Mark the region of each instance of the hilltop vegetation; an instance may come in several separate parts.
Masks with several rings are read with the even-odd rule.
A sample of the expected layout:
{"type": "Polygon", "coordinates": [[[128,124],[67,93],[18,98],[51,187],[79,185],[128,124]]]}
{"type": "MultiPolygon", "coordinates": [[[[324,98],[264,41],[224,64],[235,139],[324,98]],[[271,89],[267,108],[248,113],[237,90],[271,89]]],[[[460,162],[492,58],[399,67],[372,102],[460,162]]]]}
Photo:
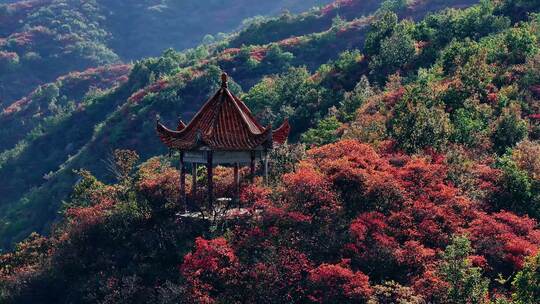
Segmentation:
{"type": "MultiPolygon", "coordinates": [[[[180,53],[170,50],[159,57],[145,59],[111,74],[94,73],[107,90],[96,90],[70,105],[58,100],[62,94],[78,95],[63,80],[34,93],[39,97],[12,107],[12,115],[42,114],[25,136],[15,139],[0,157],[2,229],[5,247],[35,230],[44,232],[60,209],[61,217],[46,237],[35,233],[0,258],[0,299],[7,303],[469,303],[539,303],[540,206],[540,3],[532,0],[468,1],[386,1],[380,5],[360,1],[341,1],[317,11],[259,21],[223,41],[180,53]],[[221,70],[231,75],[231,89],[247,103],[263,124],[272,124],[288,117],[292,126],[291,145],[274,150],[270,183],[242,184],[241,205],[246,211],[211,219],[180,216],[178,172],[174,168],[177,156],[167,157],[154,132],[155,116],[173,127],[178,121],[178,112],[186,122],[217,87],[221,70]],[[65,110],[58,112],[39,108],[51,103],[65,110]],[[16,171],[24,166],[33,168],[35,175],[16,171]]],[[[234,190],[231,169],[216,168],[216,197],[228,197],[234,190]]],[[[201,172],[199,206],[204,215],[212,207],[204,203],[205,177],[201,172]]]]}

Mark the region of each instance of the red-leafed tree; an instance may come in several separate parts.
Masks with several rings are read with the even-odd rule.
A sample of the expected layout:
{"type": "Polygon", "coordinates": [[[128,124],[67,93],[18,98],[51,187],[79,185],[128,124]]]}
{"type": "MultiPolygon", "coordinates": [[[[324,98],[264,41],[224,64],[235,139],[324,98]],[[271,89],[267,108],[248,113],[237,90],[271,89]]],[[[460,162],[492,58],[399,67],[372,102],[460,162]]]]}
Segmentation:
{"type": "Polygon", "coordinates": [[[526,257],[536,253],[540,242],[540,231],[536,229],[537,223],[533,220],[527,217],[521,217],[509,212],[501,212],[490,215],[485,213],[479,213],[478,218],[471,223],[469,228],[470,236],[473,246],[479,254],[484,255],[495,273],[503,273],[507,275],[514,273],[522,268],[526,257]]]}
{"type": "Polygon", "coordinates": [[[355,272],[351,270],[345,265],[323,264],[309,272],[310,292],[308,299],[315,303],[365,303],[372,292],[369,282],[369,278],[364,274],[360,272],[355,272]]]}
{"type": "Polygon", "coordinates": [[[284,194],[289,210],[300,212],[312,217],[319,223],[327,223],[335,219],[342,209],[341,205],[331,188],[331,184],[326,180],[324,175],[311,166],[304,165],[295,173],[287,174],[283,176],[284,185],[285,187],[284,194]]]}
{"type": "Polygon", "coordinates": [[[209,240],[198,238],[195,243],[195,251],[186,255],[183,263],[180,269],[182,274],[186,279],[186,283],[188,288],[187,297],[197,303],[215,303],[219,297],[228,296],[234,297],[234,288],[232,288],[237,275],[237,258],[232,249],[224,238],[209,240]]]}
{"type": "Polygon", "coordinates": [[[392,169],[386,160],[382,159],[371,146],[352,140],[348,140],[318,148],[309,151],[310,162],[316,165],[318,169],[324,173],[340,196],[345,204],[347,214],[354,215],[362,212],[376,210],[384,212],[396,208],[403,200],[402,187],[394,182],[392,169]]]}
{"type": "Polygon", "coordinates": [[[383,214],[375,212],[367,213],[361,215],[351,223],[349,230],[352,239],[352,243],[345,245],[345,253],[352,259],[353,265],[370,272],[380,278],[390,276],[395,270],[397,261],[395,256],[395,252],[399,247],[399,243],[391,234],[390,228],[383,214]]]}
{"type": "Polygon", "coordinates": [[[276,248],[275,250],[271,250],[265,257],[263,261],[251,265],[245,266],[248,277],[245,278],[246,287],[243,298],[246,302],[253,303],[300,303],[305,301],[308,294],[307,279],[309,272],[313,267],[313,264],[305,254],[295,249],[285,248],[276,248]]]}

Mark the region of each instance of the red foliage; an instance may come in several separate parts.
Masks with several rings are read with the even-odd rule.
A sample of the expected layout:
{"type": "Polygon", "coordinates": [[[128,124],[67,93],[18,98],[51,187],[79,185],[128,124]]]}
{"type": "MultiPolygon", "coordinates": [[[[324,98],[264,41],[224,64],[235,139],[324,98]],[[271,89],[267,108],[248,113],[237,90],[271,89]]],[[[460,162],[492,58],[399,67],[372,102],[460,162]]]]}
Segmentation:
{"type": "MultiPolygon", "coordinates": [[[[490,277],[500,273],[508,275],[521,268],[525,257],[536,252],[540,243],[540,233],[534,220],[507,212],[488,214],[482,209],[486,204],[472,201],[447,181],[447,169],[444,157],[435,153],[425,158],[393,154],[389,148],[385,154],[380,154],[368,145],[349,140],[312,149],[297,171],[283,176],[283,186],[272,193],[270,189],[254,186],[244,189],[242,201],[251,207],[251,221],[239,222],[231,234],[232,246],[220,244],[226,247],[224,274],[214,268],[206,272],[207,265],[193,266],[193,273],[205,273],[204,278],[214,278],[196,281],[200,295],[219,294],[220,298],[230,296],[225,290],[256,289],[260,297],[249,299],[253,302],[264,302],[273,297],[283,302],[362,302],[370,295],[369,279],[362,273],[369,273],[373,281],[396,280],[412,287],[427,300],[440,299],[446,293],[447,283],[435,275],[440,256],[454,235],[469,235],[474,251],[470,258],[473,265],[484,269],[490,277]],[[341,259],[349,259],[350,263],[334,264],[341,259]]],[[[480,165],[475,168],[479,186],[487,189],[494,188],[499,172],[486,165],[480,165]]],[[[254,297],[248,293],[244,297],[254,297]]]]}
{"type": "Polygon", "coordinates": [[[299,37],[292,37],[283,40],[278,43],[280,44],[278,45],[287,47],[294,46],[300,44],[301,40],[299,37]]]}
{"type": "Polygon", "coordinates": [[[469,259],[470,262],[473,267],[479,267],[483,269],[487,269],[489,266],[487,261],[485,257],[476,255],[472,255],[474,256],[470,256],[469,259]]]}
{"type": "Polygon", "coordinates": [[[375,212],[370,213],[364,213],[351,223],[350,230],[352,236],[360,252],[361,251],[368,252],[368,248],[372,246],[382,245],[384,247],[395,247],[396,240],[384,233],[389,229],[383,214],[375,212]]]}
{"type": "Polygon", "coordinates": [[[224,197],[235,197],[235,189],[234,176],[233,169],[219,166],[214,169],[214,179],[213,177],[214,185],[214,193],[217,198],[224,197]]]}
{"type": "Polygon", "coordinates": [[[369,277],[360,272],[355,272],[341,265],[323,264],[309,272],[309,280],[311,284],[309,299],[316,303],[341,303],[351,301],[356,303],[364,301],[369,297],[372,291],[369,284],[369,277]]]}
{"type": "Polygon", "coordinates": [[[265,206],[262,216],[262,222],[267,226],[276,225],[290,227],[294,227],[298,230],[304,224],[311,223],[313,219],[311,215],[307,215],[301,212],[295,211],[290,211],[285,209],[281,207],[277,207],[273,205],[265,206]]]}
{"type": "Polygon", "coordinates": [[[353,243],[345,246],[345,253],[349,255],[357,264],[364,265],[374,265],[381,262],[383,263],[392,264],[395,259],[394,253],[399,247],[397,240],[391,235],[389,226],[383,214],[375,212],[370,212],[361,215],[351,223],[349,230],[353,241],[353,243]]]}
{"type": "Polygon", "coordinates": [[[496,104],[498,102],[499,98],[497,93],[489,93],[487,97],[489,102],[492,104],[496,104]]]}
{"type": "Polygon", "coordinates": [[[330,14],[334,12],[339,8],[348,7],[352,7],[363,4],[363,1],[353,0],[337,0],[329,4],[321,9],[321,13],[322,15],[326,15],[330,14]]]}
{"type": "Polygon", "coordinates": [[[300,212],[309,216],[313,216],[316,219],[326,222],[330,220],[338,214],[341,209],[341,207],[334,193],[331,191],[330,184],[325,180],[323,175],[311,167],[303,166],[296,173],[286,174],[283,178],[285,186],[285,193],[287,201],[291,210],[300,212]]]}
{"type": "Polygon", "coordinates": [[[414,239],[419,240],[428,247],[443,248],[447,245],[453,234],[458,233],[466,222],[469,216],[467,213],[468,209],[460,210],[458,206],[454,207],[450,204],[446,205],[438,205],[426,200],[416,201],[407,206],[403,211],[393,213],[388,220],[392,225],[395,235],[400,239],[414,239]]]}
{"type": "Polygon", "coordinates": [[[74,234],[83,233],[92,227],[100,224],[105,221],[107,216],[116,203],[112,197],[103,196],[95,199],[97,202],[95,205],[82,207],[73,207],[66,210],[65,215],[68,221],[68,225],[65,232],[68,234],[74,234]]]}
{"type": "Polygon", "coordinates": [[[427,303],[434,303],[439,302],[435,299],[444,299],[444,297],[447,293],[449,287],[448,283],[443,280],[437,276],[436,272],[432,270],[428,270],[413,280],[412,286],[416,291],[419,294],[423,295],[427,303]]]}
{"type": "Polygon", "coordinates": [[[413,158],[404,166],[398,171],[399,177],[404,186],[413,194],[413,197],[418,199],[423,198],[428,198],[433,195],[437,195],[437,193],[440,189],[441,186],[445,186],[444,181],[446,177],[446,168],[441,164],[431,164],[422,159],[413,158]]]}
{"type": "Polygon", "coordinates": [[[167,80],[162,79],[145,88],[138,91],[132,95],[129,99],[130,102],[134,103],[138,103],[142,101],[149,93],[155,93],[160,91],[163,90],[168,87],[169,83],[167,80]]]}
{"type": "Polygon", "coordinates": [[[490,215],[483,213],[479,213],[478,218],[471,223],[469,230],[473,246],[479,254],[485,256],[492,267],[496,267],[500,271],[513,272],[522,268],[525,258],[537,252],[540,241],[540,231],[535,229],[537,223],[533,220],[527,217],[520,217],[512,213],[504,211],[490,215]]]}
{"type": "Polygon", "coordinates": [[[420,270],[428,268],[432,264],[434,260],[436,255],[436,251],[432,249],[426,247],[417,241],[406,241],[402,248],[398,249],[395,254],[397,259],[398,263],[407,267],[410,269],[416,269],[420,270]]]}
{"type": "Polygon", "coordinates": [[[250,56],[254,59],[258,61],[261,61],[266,57],[267,49],[258,47],[260,48],[258,48],[254,49],[250,54],[250,56]]]}
{"type": "Polygon", "coordinates": [[[499,180],[502,175],[501,169],[496,169],[484,164],[477,164],[475,168],[474,172],[477,177],[477,186],[480,190],[484,190],[490,193],[496,193],[500,190],[498,188],[499,180]]]}
{"type": "Polygon", "coordinates": [[[16,1],[18,2],[8,4],[8,9],[12,12],[16,12],[21,13],[21,11],[28,12],[26,11],[34,10],[44,5],[48,4],[52,2],[52,0],[28,0],[24,1],[16,1]]]}
{"type": "Polygon", "coordinates": [[[400,185],[395,183],[393,177],[394,173],[388,162],[380,157],[370,146],[354,141],[343,141],[337,144],[329,145],[309,151],[310,161],[320,169],[330,181],[338,192],[346,205],[349,213],[355,214],[359,212],[375,208],[381,211],[387,211],[393,209],[402,202],[402,194],[403,190],[400,185]]]}
{"type": "Polygon", "coordinates": [[[536,114],[533,114],[529,115],[529,118],[535,120],[539,120],[540,122],[540,113],[536,114]]]}
{"type": "Polygon", "coordinates": [[[165,202],[174,203],[179,201],[180,197],[180,193],[178,185],[180,184],[180,175],[178,171],[171,167],[164,166],[159,159],[154,158],[143,165],[139,172],[140,177],[136,185],[138,191],[142,193],[147,199],[158,204],[162,204],[165,202]]]}
{"type": "Polygon", "coordinates": [[[40,42],[53,40],[55,35],[53,31],[46,27],[42,26],[36,26],[31,28],[24,32],[14,33],[7,38],[13,43],[13,49],[20,53],[31,50],[37,45],[40,45],[40,42]]]}
{"type": "Polygon", "coordinates": [[[18,58],[18,57],[17,53],[12,52],[0,51],[0,60],[14,60],[18,58]]]}
{"type": "MultiPolygon", "coordinates": [[[[107,89],[126,82],[128,73],[131,69],[131,65],[114,65],[102,67],[91,68],[82,72],[73,72],[57,78],[54,84],[61,84],[62,91],[71,92],[87,92],[90,88],[107,89]]],[[[0,117],[13,115],[19,113],[19,115],[29,116],[33,117],[40,113],[30,112],[48,108],[47,107],[38,105],[31,107],[37,102],[33,99],[39,89],[36,89],[27,96],[16,101],[6,108],[0,113],[0,117]]],[[[0,52],[1,59],[2,52],[0,52]]]]}
{"type": "Polygon", "coordinates": [[[243,257],[245,256],[248,261],[261,259],[259,253],[261,253],[271,246],[272,242],[272,237],[276,237],[279,233],[279,228],[273,226],[266,229],[263,227],[247,227],[238,225],[234,231],[234,238],[231,242],[235,249],[238,256],[243,257]]]}
{"type": "Polygon", "coordinates": [[[405,88],[403,87],[401,87],[394,91],[386,92],[383,97],[383,102],[384,102],[390,106],[392,107],[399,101],[400,101],[405,93],[405,88]]]}
{"type": "Polygon", "coordinates": [[[255,207],[259,206],[263,207],[271,204],[270,196],[272,193],[271,189],[267,188],[254,184],[252,184],[242,189],[240,195],[240,199],[242,206],[251,206],[255,205],[255,207]]]}
{"type": "Polygon", "coordinates": [[[239,52],[240,54],[241,49],[239,48],[228,48],[221,52],[222,55],[229,55],[233,56],[238,54],[239,52]]]}
{"type": "Polygon", "coordinates": [[[202,238],[197,238],[195,242],[196,249],[195,252],[187,254],[184,258],[184,262],[181,268],[182,273],[187,277],[201,277],[205,271],[209,273],[214,272],[220,274],[224,273],[227,268],[236,263],[236,257],[232,249],[224,238],[219,238],[212,240],[206,240],[202,238]]]}
{"type": "Polygon", "coordinates": [[[92,87],[102,88],[100,89],[110,88],[118,84],[125,82],[132,66],[128,64],[117,64],[119,65],[104,66],[95,68],[91,68],[81,72],[72,72],[67,75],[60,77],[56,80],[60,82],[65,86],[67,86],[66,90],[74,86],[78,86],[82,83],[90,82],[92,87]]]}
{"type": "Polygon", "coordinates": [[[194,252],[188,254],[184,257],[184,261],[180,269],[187,282],[189,288],[188,293],[191,300],[197,303],[215,303],[212,293],[216,291],[216,287],[227,283],[235,274],[237,259],[232,249],[224,238],[219,238],[212,240],[206,240],[198,237],[195,242],[196,248],[194,252]]]}
{"type": "Polygon", "coordinates": [[[250,271],[248,280],[252,285],[250,290],[246,293],[254,295],[252,299],[244,298],[248,303],[300,303],[306,297],[306,289],[304,281],[308,271],[313,268],[312,263],[305,254],[293,249],[283,248],[270,258],[268,262],[263,263],[259,262],[253,266],[249,267],[250,271]]]}

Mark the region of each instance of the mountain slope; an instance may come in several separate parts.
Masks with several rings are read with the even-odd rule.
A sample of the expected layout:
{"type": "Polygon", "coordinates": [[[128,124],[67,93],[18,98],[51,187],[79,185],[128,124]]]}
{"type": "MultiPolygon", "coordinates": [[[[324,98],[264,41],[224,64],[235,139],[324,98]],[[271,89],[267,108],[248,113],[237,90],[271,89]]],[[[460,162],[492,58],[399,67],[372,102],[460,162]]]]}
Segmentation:
{"type": "MultiPolygon", "coordinates": [[[[144,61],[136,65],[131,72],[130,80],[112,93],[87,99],[79,108],[40,132],[42,134],[29,141],[22,141],[15,147],[2,153],[0,160],[0,176],[7,181],[0,186],[4,195],[0,200],[3,216],[2,235],[20,237],[34,230],[42,231],[55,216],[57,203],[69,192],[76,177],[71,171],[82,167],[90,169],[102,177],[107,177],[102,162],[114,148],[123,147],[137,150],[144,159],[165,152],[154,135],[153,124],[157,115],[174,124],[174,113],[183,113],[183,119],[187,121],[217,84],[220,68],[228,72],[243,88],[248,89],[267,74],[286,72],[291,66],[306,65],[314,69],[339,55],[342,51],[361,47],[370,21],[356,5],[350,6],[349,19],[358,11],[360,18],[333,26],[325,31],[296,38],[279,41],[275,44],[247,47],[240,49],[224,49],[218,43],[208,56],[195,50],[186,55],[170,52],[163,57],[144,61]],[[147,86],[151,79],[163,78],[147,86]],[[32,172],[26,171],[21,168],[32,168],[32,172]]],[[[330,101],[340,100],[329,91],[319,93],[313,106],[318,110],[293,121],[295,126],[295,136],[313,124],[333,105],[330,101]]],[[[428,2],[411,8],[399,9],[402,15],[426,13],[431,9],[438,9],[442,6],[428,2]]],[[[473,2],[460,0],[455,2],[457,6],[473,2]]],[[[332,9],[345,9],[349,6],[337,6],[332,9]]],[[[332,15],[331,11],[325,8],[325,13],[332,15]]],[[[318,86],[316,82],[309,86],[318,86]]]]}
{"type": "MultiPolygon", "coordinates": [[[[457,8],[426,14],[429,10],[450,4],[446,1],[385,2],[373,15],[344,20],[335,17],[327,30],[265,44],[228,48],[227,41],[185,53],[170,52],[135,63],[116,88],[89,96],[61,119],[49,125],[22,150],[6,159],[0,176],[15,172],[18,166],[27,165],[41,173],[38,155],[61,167],[40,183],[37,175],[12,175],[36,186],[19,199],[4,205],[3,235],[18,238],[51,222],[59,206],[50,203],[65,199],[59,218],[47,237],[34,234],[0,257],[0,301],[8,303],[377,303],[446,303],[517,304],[539,302],[540,210],[540,5],[539,1],[505,0],[475,4],[465,1],[452,2],[457,8]],[[218,202],[208,204],[203,195],[207,189],[205,172],[199,172],[199,191],[194,198],[197,212],[187,214],[179,200],[179,173],[174,167],[178,155],[158,156],[167,153],[154,134],[156,116],[171,126],[191,117],[206,97],[217,89],[222,69],[233,75],[230,86],[266,125],[288,117],[292,125],[291,144],[273,151],[269,184],[258,181],[242,184],[241,205],[228,210],[218,202]],[[57,148],[72,144],[78,153],[68,158],[57,148]]],[[[230,197],[234,191],[231,168],[215,169],[215,196],[230,197]]],[[[303,23],[304,17],[282,19],[282,23],[303,23]]],[[[7,181],[4,186],[24,184],[7,181]]]]}
{"type": "MultiPolygon", "coordinates": [[[[299,1],[295,0],[268,1],[258,4],[251,1],[235,1],[230,3],[215,1],[182,1],[148,0],[126,1],[94,0],[90,1],[70,0],[29,0],[15,2],[8,4],[0,4],[0,108],[27,94],[38,85],[51,82],[58,77],[72,71],[80,71],[93,67],[157,55],[168,48],[184,49],[194,47],[203,41],[206,34],[227,33],[241,26],[241,20],[258,15],[271,15],[279,13],[282,9],[302,10],[329,2],[324,0],[299,1]]],[[[212,40],[209,35],[206,40],[212,40]]]]}

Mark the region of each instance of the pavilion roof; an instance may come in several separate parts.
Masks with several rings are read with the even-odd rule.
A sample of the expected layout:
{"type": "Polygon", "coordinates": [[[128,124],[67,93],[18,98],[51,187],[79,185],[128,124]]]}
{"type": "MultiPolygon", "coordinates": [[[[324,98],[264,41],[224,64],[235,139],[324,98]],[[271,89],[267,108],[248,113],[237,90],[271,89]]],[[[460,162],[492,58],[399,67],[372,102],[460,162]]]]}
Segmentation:
{"type": "Polygon", "coordinates": [[[212,150],[252,150],[262,146],[270,149],[276,144],[283,144],[288,138],[290,127],[286,120],[277,130],[272,130],[271,126],[263,127],[255,118],[247,106],[229,91],[227,81],[227,75],[223,74],[221,87],[215,95],[207,101],[187,126],[181,120],[176,130],[170,130],[158,121],[156,128],[161,141],[171,149],[184,150],[194,150],[201,147],[206,147],[212,150]]]}

